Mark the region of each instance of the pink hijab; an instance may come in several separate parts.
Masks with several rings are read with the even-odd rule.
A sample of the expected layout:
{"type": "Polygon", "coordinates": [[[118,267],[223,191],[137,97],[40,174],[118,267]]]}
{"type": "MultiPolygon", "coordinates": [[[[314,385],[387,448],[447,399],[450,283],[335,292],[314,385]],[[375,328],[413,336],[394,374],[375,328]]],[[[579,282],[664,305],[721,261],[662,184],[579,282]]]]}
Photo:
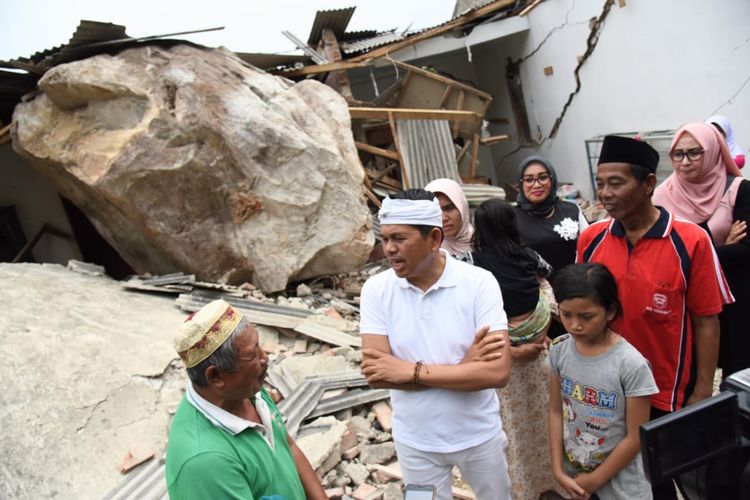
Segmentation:
{"type": "Polygon", "coordinates": [[[432,181],[426,185],[424,189],[436,193],[441,193],[448,197],[451,201],[458,209],[461,217],[461,227],[454,238],[444,238],[442,246],[447,252],[453,256],[461,255],[471,250],[471,241],[474,231],[473,227],[470,222],[470,215],[468,201],[460,185],[451,179],[441,178],[432,181]]]}
{"type": "Polygon", "coordinates": [[[680,138],[686,133],[691,134],[705,151],[703,158],[703,166],[698,178],[690,183],[674,171],[655,191],[653,197],[654,204],[665,208],[676,215],[695,223],[702,223],[708,220],[717,210],[725,192],[728,175],[739,177],[742,176],[733,159],[726,143],[721,135],[713,126],[702,123],[689,123],[680,128],[672,141],[669,151],[672,152],[680,138]]]}

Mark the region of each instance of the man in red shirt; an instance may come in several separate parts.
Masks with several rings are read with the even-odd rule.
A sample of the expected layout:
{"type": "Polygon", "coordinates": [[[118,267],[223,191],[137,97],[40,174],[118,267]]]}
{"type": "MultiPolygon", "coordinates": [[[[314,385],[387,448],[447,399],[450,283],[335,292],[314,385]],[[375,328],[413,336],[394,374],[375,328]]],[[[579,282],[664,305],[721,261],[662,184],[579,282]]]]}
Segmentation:
{"type": "MultiPolygon", "coordinates": [[[[580,235],[577,247],[577,262],[599,262],[608,267],[616,279],[623,308],[622,321],[614,327],[649,360],[660,392],[651,398],[653,419],[711,396],[718,355],[719,337],[718,315],[724,304],[734,301],[726,282],[708,234],[697,225],[677,218],[662,208],[654,206],[651,200],[656,184],[655,173],[659,158],[658,153],[646,143],[618,136],[606,136],[602,146],[596,176],[597,195],[611,218],[592,225],[580,235]]],[[[674,489],[668,482],[666,489],[654,488],[654,498],[675,498],[674,489]]]]}

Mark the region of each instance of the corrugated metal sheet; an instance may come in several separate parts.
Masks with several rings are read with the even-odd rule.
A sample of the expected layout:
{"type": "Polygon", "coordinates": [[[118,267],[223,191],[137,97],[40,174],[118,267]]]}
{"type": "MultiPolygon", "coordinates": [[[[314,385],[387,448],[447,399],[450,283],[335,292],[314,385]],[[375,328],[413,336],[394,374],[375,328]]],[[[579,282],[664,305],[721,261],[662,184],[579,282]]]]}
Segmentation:
{"type": "Polygon", "coordinates": [[[405,38],[405,35],[396,32],[394,30],[384,32],[372,37],[351,42],[344,42],[340,43],[340,50],[346,55],[350,55],[371,50],[374,48],[399,41],[405,38]]]}
{"type": "MultiPolygon", "coordinates": [[[[27,58],[21,57],[11,61],[0,61],[0,67],[24,69],[32,73],[41,74],[48,68],[61,63],[87,57],[92,50],[87,46],[104,42],[110,42],[118,40],[125,42],[132,40],[125,32],[125,26],[108,23],[82,20],[71,38],[67,44],[38,52],[27,58]]],[[[94,52],[101,52],[100,49],[94,52]]]]}
{"type": "Polygon", "coordinates": [[[314,47],[321,38],[322,30],[325,28],[331,29],[337,38],[343,36],[354,12],[356,7],[350,7],[346,8],[317,11],[308,40],[308,44],[314,47]]]}
{"type": "Polygon", "coordinates": [[[408,175],[409,187],[423,187],[432,180],[439,178],[448,178],[460,182],[456,158],[456,154],[449,122],[445,120],[396,120],[399,149],[408,175]]]}
{"type": "Polygon", "coordinates": [[[103,500],[169,500],[167,489],[165,470],[165,463],[164,459],[152,459],[128,473],[120,484],[113,490],[103,497],[103,500]]]}
{"type": "Polygon", "coordinates": [[[358,31],[348,31],[336,38],[340,42],[351,42],[365,39],[374,37],[380,33],[378,30],[360,30],[358,31]]]}

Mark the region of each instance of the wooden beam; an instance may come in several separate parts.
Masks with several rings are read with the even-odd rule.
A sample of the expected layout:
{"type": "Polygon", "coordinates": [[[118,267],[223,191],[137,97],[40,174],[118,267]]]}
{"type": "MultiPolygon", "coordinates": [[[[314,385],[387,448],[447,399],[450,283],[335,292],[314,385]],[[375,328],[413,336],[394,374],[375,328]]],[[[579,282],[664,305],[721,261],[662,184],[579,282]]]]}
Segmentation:
{"type": "MultiPolygon", "coordinates": [[[[392,163],[387,167],[373,175],[370,182],[373,184],[377,183],[392,171],[398,166],[396,163],[392,163]]],[[[368,174],[372,173],[368,171],[368,174]]]]}
{"type": "Polygon", "coordinates": [[[457,164],[460,164],[461,161],[467,152],[469,147],[472,143],[468,141],[466,141],[464,145],[457,155],[456,160],[457,164]]]}
{"type": "Polygon", "coordinates": [[[410,186],[409,180],[405,165],[401,154],[400,149],[399,141],[393,112],[388,112],[388,119],[395,147],[398,154],[398,158],[400,171],[402,180],[402,185],[403,189],[408,189],[410,186]]]}
{"type": "Polygon", "coordinates": [[[468,22],[492,13],[496,11],[514,4],[517,0],[497,0],[483,7],[478,8],[440,26],[428,30],[392,44],[377,48],[369,52],[349,60],[355,62],[382,57],[403,48],[448,32],[468,22]]]}
{"type": "Polygon", "coordinates": [[[478,159],[478,149],[480,140],[479,139],[479,135],[475,134],[472,141],[472,150],[470,168],[470,177],[476,177],[476,171],[478,159]]]}
{"type": "Polygon", "coordinates": [[[381,202],[371,190],[370,188],[366,187],[364,187],[364,192],[367,198],[379,209],[381,206],[381,202]]]}
{"type": "Polygon", "coordinates": [[[479,114],[471,111],[440,110],[424,109],[392,108],[380,108],[350,107],[349,110],[352,118],[388,120],[390,116],[400,119],[419,119],[442,120],[454,121],[455,120],[465,120],[478,122],[481,118],[479,114]]]}
{"type": "Polygon", "coordinates": [[[493,96],[476,88],[471,86],[446,77],[431,71],[426,70],[416,66],[396,60],[390,60],[391,63],[411,73],[415,73],[440,82],[444,84],[476,95],[483,99],[491,101],[493,96]]]}
{"type": "Polygon", "coordinates": [[[9,124],[4,127],[0,128],[0,144],[5,144],[5,143],[10,141],[10,133],[9,133],[11,126],[11,124],[9,124]]]}
{"type": "MultiPolygon", "coordinates": [[[[457,101],[457,105],[456,110],[462,112],[465,98],[465,92],[463,89],[459,91],[459,95],[457,101]]],[[[453,126],[453,139],[457,139],[460,125],[460,121],[456,121],[453,126]]]]}
{"type": "Polygon", "coordinates": [[[450,85],[446,85],[446,86],[443,93],[438,107],[442,109],[443,108],[444,108],[447,102],[449,96],[454,86],[450,85]]]}
{"type": "Polygon", "coordinates": [[[399,159],[398,154],[394,151],[388,150],[357,141],[354,141],[357,149],[379,156],[398,161],[399,159]]]}
{"type": "Polygon", "coordinates": [[[484,138],[480,140],[481,145],[490,145],[504,141],[509,139],[508,135],[503,134],[503,135],[492,136],[484,138]]]}
{"type": "Polygon", "coordinates": [[[352,69],[366,67],[371,65],[371,62],[347,62],[336,62],[318,65],[309,65],[299,69],[284,71],[272,71],[271,73],[275,75],[290,78],[300,77],[309,75],[313,75],[335,71],[352,69]]]}
{"type": "Polygon", "coordinates": [[[532,2],[523,9],[518,15],[521,16],[525,16],[532,10],[542,2],[542,0],[535,0],[532,2]]]}

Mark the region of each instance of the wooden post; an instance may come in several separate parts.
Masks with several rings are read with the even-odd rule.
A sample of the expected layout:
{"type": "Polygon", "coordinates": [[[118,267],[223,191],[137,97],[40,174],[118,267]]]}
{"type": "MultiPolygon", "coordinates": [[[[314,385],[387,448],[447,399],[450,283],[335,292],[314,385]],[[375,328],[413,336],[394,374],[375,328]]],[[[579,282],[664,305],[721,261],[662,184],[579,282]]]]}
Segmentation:
{"type": "MultiPolygon", "coordinates": [[[[463,107],[465,98],[465,90],[460,90],[458,97],[456,111],[463,111],[463,107]]],[[[456,121],[453,126],[453,137],[455,140],[458,136],[459,129],[462,121],[456,121]]]]}
{"type": "Polygon", "coordinates": [[[476,177],[476,171],[478,159],[479,141],[480,143],[479,134],[475,134],[472,141],[472,152],[470,168],[470,174],[471,178],[476,177]]]}
{"type": "MultiPolygon", "coordinates": [[[[342,62],[342,57],[338,42],[333,32],[328,28],[322,28],[321,38],[324,52],[327,59],[335,63],[342,62]]],[[[349,80],[346,71],[335,71],[327,76],[325,82],[340,93],[346,100],[352,100],[353,96],[349,80]]]]}
{"type": "Polygon", "coordinates": [[[399,140],[398,139],[397,130],[394,117],[392,112],[388,112],[388,118],[394,143],[398,156],[399,165],[402,178],[402,183],[403,189],[408,189],[410,186],[408,175],[400,150],[399,140]]]}

